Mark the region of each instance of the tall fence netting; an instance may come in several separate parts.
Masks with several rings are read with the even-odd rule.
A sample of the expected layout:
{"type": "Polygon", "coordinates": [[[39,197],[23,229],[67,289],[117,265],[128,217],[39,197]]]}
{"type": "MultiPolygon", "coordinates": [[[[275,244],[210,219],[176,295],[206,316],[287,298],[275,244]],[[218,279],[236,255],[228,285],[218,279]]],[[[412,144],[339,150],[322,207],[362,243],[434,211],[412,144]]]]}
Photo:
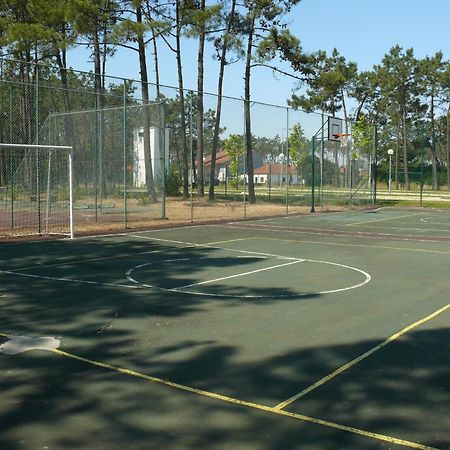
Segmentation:
{"type": "Polygon", "coordinates": [[[198,92],[150,84],[145,87],[139,82],[105,76],[103,88],[98,92],[93,74],[53,68],[0,59],[0,102],[2,114],[0,122],[0,142],[73,146],[75,228],[79,230],[138,227],[152,224],[165,225],[167,218],[172,222],[191,222],[214,219],[238,219],[308,211],[311,206],[311,193],[313,186],[316,191],[316,205],[323,209],[365,205],[371,201],[369,174],[370,162],[363,152],[351,153],[350,149],[325,141],[312,158],[312,137],[327,119],[325,115],[309,113],[278,106],[252,102],[247,107],[242,99],[222,97],[221,118],[217,136],[213,130],[218,113],[218,96],[204,93],[201,103],[198,92]],[[247,123],[251,125],[251,142],[245,139],[247,123]],[[255,203],[250,195],[249,186],[254,183],[255,203]],[[245,156],[251,146],[252,162],[245,156]],[[199,115],[199,104],[203,104],[203,114],[199,115]]]}

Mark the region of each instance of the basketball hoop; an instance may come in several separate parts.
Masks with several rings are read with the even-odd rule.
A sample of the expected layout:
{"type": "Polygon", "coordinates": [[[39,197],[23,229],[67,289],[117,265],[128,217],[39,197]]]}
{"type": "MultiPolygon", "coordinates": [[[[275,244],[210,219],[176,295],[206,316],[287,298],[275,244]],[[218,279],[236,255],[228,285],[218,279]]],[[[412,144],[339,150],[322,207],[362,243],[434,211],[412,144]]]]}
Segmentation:
{"type": "Polygon", "coordinates": [[[352,135],[351,133],[337,133],[333,135],[336,140],[340,141],[341,145],[341,147],[346,147],[352,135]]]}

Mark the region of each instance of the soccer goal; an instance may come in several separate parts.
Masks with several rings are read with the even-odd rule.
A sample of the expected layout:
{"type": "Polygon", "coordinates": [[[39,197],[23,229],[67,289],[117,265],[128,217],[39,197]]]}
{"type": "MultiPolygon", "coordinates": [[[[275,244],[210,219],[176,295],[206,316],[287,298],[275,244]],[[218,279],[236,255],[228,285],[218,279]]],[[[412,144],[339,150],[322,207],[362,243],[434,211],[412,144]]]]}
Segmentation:
{"type": "Polygon", "coordinates": [[[60,235],[73,238],[74,234],[73,213],[73,175],[72,170],[73,152],[71,146],[62,146],[0,143],[0,236],[6,237],[40,235],[60,235]]]}

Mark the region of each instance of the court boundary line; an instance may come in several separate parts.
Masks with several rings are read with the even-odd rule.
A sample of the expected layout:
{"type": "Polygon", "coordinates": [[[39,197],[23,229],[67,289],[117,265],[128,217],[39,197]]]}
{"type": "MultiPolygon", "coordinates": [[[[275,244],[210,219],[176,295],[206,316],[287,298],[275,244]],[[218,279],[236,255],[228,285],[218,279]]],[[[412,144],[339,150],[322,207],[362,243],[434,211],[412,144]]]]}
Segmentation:
{"type": "MultiPolygon", "coordinates": [[[[67,265],[84,263],[89,262],[93,262],[103,260],[108,260],[124,258],[126,256],[136,256],[149,254],[160,253],[166,249],[159,249],[157,250],[148,250],[143,252],[131,253],[127,255],[122,254],[120,255],[114,255],[96,258],[83,259],[63,262],[59,263],[46,264],[22,267],[15,269],[11,272],[41,268],[56,267],[67,265]]],[[[212,245],[224,243],[239,241],[251,239],[252,238],[238,238],[236,239],[227,240],[219,241],[214,241],[204,245],[212,245]]],[[[0,268],[0,274],[2,271],[0,268]]]]}
{"type": "MultiPolygon", "coordinates": [[[[231,404],[265,412],[298,420],[304,422],[358,435],[369,439],[378,440],[421,450],[439,450],[439,449],[419,443],[401,439],[394,437],[373,432],[305,415],[277,409],[272,407],[253,402],[242,400],[174,382],[133,370],[91,359],[58,349],[51,349],[46,351],[48,351],[62,357],[71,359],[97,367],[144,380],[151,383],[161,385],[182,391],[231,404]]],[[[0,336],[8,338],[10,335],[0,332],[0,336]]]]}
{"type": "Polygon", "coordinates": [[[359,247],[391,250],[406,251],[441,254],[446,255],[450,254],[450,251],[445,251],[425,249],[416,248],[400,247],[394,247],[378,245],[355,244],[343,243],[316,241],[307,240],[285,239],[281,238],[261,237],[254,236],[252,239],[269,240],[273,240],[283,242],[300,243],[304,244],[321,245],[328,245],[348,247],[359,247]]]}
{"type": "Polygon", "coordinates": [[[43,239],[29,240],[21,240],[12,242],[4,241],[0,238],[0,246],[8,246],[20,244],[47,244],[57,242],[64,242],[71,243],[78,240],[89,239],[106,238],[110,237],[112,238],[126,236],[144,232],[148,233],[153,232],[177,230],[188,228],[193,228],[214,224],[194,223],[188,223],[184,224],[176,224],[172,227],[151,228],[144,230],[143,229],[132,231],[120,231],[108,233],[87,235],[76,236],[72,239],[62,238],[47,240],[43,239]]]}
{"type": "Polygon", "coordinates": [[[423,242],[446,243],[450,243],[448,238],[431,237],[427,238],[423,236],[417,237],[413,235],[401,236],[393,234],[381,233],[356,232],[342,230],[316,229],[318,230],[299,228],[295,230],[282,228],[284,226],[275,226],[254,224],[240,225],[231,222],[225,225],[233,229],[240,229],[260,231],[277,231],[281,233],[308,234],[335,237],[353,237],[361,239],[400,241],[423,242]]]}
{"type": "MultiPolygon", "coordinates": [[[[426,229],[422,228],[404,227],[400,227],[386,226],[382,228],[384,229],[393,230],[406,230],[422,232],[428,232],[432,231],[443,232],[447,233],[450,232],[450,229],[427,228],[426,229]]],[[[375,228],[368,224],[364,225],[365,224],[360,224],[359,227],[366,228],[375,228]]],[[[391,236],[393,234],[383,233],[391,236]]],[[[353,224],[348,224],[345,226],[350,226],[353,224]]],[[[378,234],[384,234],[380,233],[378,234]]],[[[442,225],[444,224],[439,224],[442,225]]],[[[413,236],[415,235],[410,235],[413,236]]]]}
{"type": "Polygon", "coordinates": [[[353,226],[363,224],[367,224],[379,222],[383,221],[394,220],[398,219],[403,218],[418,216],[423,215],[423,212],[418,212],[420,213],[417,213],[405,215],[390,217],[378,219],[368,221],[364,221],[346,224],[346,226],[353,226]]]}
{"type": "Polygon", "coordinates": [[[348,362],[329,374],[303,390],[284,401],[274,406],[274,409],[280,410],[291,404],[316,389],[325,384],[339,375],[388,345],[415,328],[433,319],[449,309],[450,309],[450,303],[449,303],[425,317],[411,324],[390,336],[379,344],[359,356],[348,362]]]}

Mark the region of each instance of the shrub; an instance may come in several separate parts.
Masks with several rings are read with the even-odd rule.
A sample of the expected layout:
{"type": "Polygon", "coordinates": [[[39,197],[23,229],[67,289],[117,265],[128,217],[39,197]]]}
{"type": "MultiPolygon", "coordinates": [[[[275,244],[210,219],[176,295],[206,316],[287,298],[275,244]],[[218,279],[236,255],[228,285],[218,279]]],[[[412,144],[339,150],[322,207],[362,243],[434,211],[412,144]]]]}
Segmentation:
{"type": "Polygon", "coordinates": [[[167,176],[166,181],[166,195],[169,196],[180,196],[181,194],[182,183],[180,175],[178,170],[174,168],[171,167],[167,176]]]}

